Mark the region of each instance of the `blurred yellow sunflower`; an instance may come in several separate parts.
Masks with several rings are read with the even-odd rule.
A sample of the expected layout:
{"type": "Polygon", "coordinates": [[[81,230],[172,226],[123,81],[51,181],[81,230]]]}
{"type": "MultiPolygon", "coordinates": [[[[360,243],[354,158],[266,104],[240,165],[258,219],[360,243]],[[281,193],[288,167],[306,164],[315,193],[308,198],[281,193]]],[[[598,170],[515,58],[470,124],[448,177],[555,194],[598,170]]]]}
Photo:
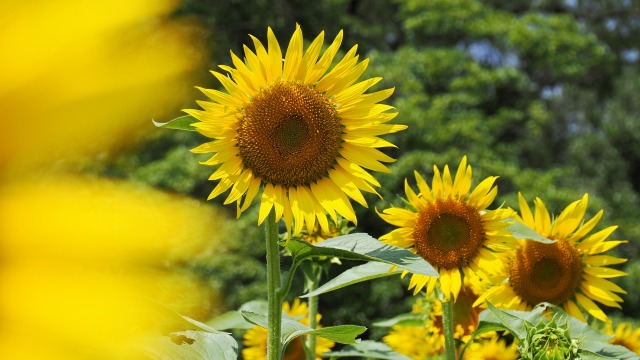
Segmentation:
{"type": "Polygon", "coordinates": [[[494,183],[497,177],[489,177],[484,180],[469,194],[472,181],[472,170],[464,156],[453,180],[447,165],[441,173],[436,165],[431,189],[416,171],[415,176],[420,193],[416,194],[405,179],[405,192],[412,209],[393,208],[385,209],[380,215],[382,219],[391,224],[400,227],[379,238],[383,242],[400,247],[408,248],[428,261],[439,272],[439,278],[413,274],[410,281],[409,289],[414,289],[414,296],[426,286],[430,294],[438,283],[446,299],[452,295],[456,299],[461,288],[463,277],[476,274],[483,278],[488,277],[487,273],[496,271],[500,264],[494,253],[510,249],[514,241],[510,233],[504,229],[509,225],[504,220],[510,217],[514,211],[507,209],[485,210],[493,201],[497,193],[494,183]]]}
{"type": "Polygon", "coordinates": [[[407,356],[415,360],[422,360],[441,353],[444,351],[444,343],[443,336],[440,329],[431,324],[424,325],[397,325],[393,326],[389,334],[383,337],[383,342],[387,344],[390,348],[399,353],[407,356]]]}
{"type": "MultiPolygon", "coordinates": [[[[444,335],[442,325],[442,303],[436,298],[435,293],[424,299],[419,298],[413,305],[412,313],[419,315],[420,319],[425,320],[423,325],[394,325],[389,334],[383,338],[384,342],[396,351],[412,358],[421,360],[434,355],[444,352],[444,335]]],[[[457,301],[453,304],[454,308],[454,338],[462,342],[467,342],[477,327],[481,309],[472,306],[482,288],[476,279],[464,278],[464,286],[461,290],[457,301]]]]}
{"type": "Polygon", "coordinates": [[[505,340],[496,335],[488,338],[481,338],[480,340],[469,345],[469,347],[465,352],[463,358],[465,360],[516,360],[520,357],[517,351],[517,344],[514,342],[509,345],[507,345],[505,340]]]}
{"type": "MultiPolygon", "coordinates": [[[[258,326],[254,326],[245,333],[244,337],[242,355],[244,360],[265,360],[267,356],[266,350],[267,348],[267,329],[258,326]]],[[[297,320],[304,325],[308,325],[308,309],[307,304],[296,298],[291,305],[286,300],[283,304],[283,312],[289,317],[297,320]]],[[[285,350],[283,356],[283,360],[294,360],[305,359],[306,357],[302,341],[304,337],[298,337],[290,343],[285,350]]],[[[322,353],[329,352],[336,342],[320,337],[316,337],[316,360],[322,359],[322,353]]],[[[321,316],[319,313],[316,317],[319,324],[321,316]]]]}
{"type": "Polygon", "coordinates": [[[610,341],[612,344],[619,345],[623,346],[636,353],[640,355],[640,328],[633,328],[632,324],[624,322],[619,324],[614,331],[612,328],[608,329],[607,333],[613,336],[610,341]]]}
{"type": "Polygon", "coordinates": [[[402,130],[407,126],[385,124],[397,115],[392,106],[377,103],[391,96],[393,88],[365,94],[367,90],[380,81],[378,77],[355,83],[368,66],[368,58],[358,63],[357,46],[352,47],[340,61],[329,70],[343,38],[342,31],[320,57],[324,34],[320,33],[304,52],[302,30],[297,26],[284,55],[274,34],[269,27],[267,48],[252,35],[255,52],[244,45],[244,62],[232,52],[231,57],[235,67],[219,66],[231,76],[212,71],[227,92],[199,88],[213,102],[199,101],[202,110],[184,110],[201,122],[193,124],[200,133],[214,140],[191,150],[196,153],[215,153],[204,165],[219,166],[209,180],[220,180],[208,198],[214,198],[230,189],[225,205],[237,201],[238,216],[248,208],[263,186],[258,222],[262,223],[271,210],[275,210],[276,220],[283,218],[289,232],[293,223],[296,235],[306,223],[307,229],[313,229],[317,220],[324,230],[329,229],[325,212],[337,223],[336,212],[356,224],[356,217],[349,198],[367,207],[361,191],[376,193],[374,186],[381,186],[365,169],[386,172],[390,170],[381,163],[395,161],[376,148],[395,146],[377,136],[402,130]]]}
{"type": "Polygon", "coordinates": [[[623,300],[616,293],[626,293],[623,289],[607,279],[627,275],[623,272],[605,266],[623,263],[626,259],[600,254],[626,242],[625,240],[605,241],[618,226],[611,226],[588,236],[603,215],[602,209],[591,219],[583,223],[588,202],[588,195],[566,207],[556,219],[552,219],[543,201],[539,198],[534,199],[535,213],[532,212],[523,196],[519,194],[520,213],[514,217],[541,235],[557,242],[548,244],[533,241],[519,240],[516,248],[506,255],[506,262],[496,274],[494,281],[498,285],[488,290],[476,303],[483,303],[485,299],[497,306],[510,309],[529,310],[541,302],[548,302],[561,307],[571,315],[586,322],[583,311],[600,320],[607,322],[608,317],[593,300],[605,305],[618,308],[623,300]]]}

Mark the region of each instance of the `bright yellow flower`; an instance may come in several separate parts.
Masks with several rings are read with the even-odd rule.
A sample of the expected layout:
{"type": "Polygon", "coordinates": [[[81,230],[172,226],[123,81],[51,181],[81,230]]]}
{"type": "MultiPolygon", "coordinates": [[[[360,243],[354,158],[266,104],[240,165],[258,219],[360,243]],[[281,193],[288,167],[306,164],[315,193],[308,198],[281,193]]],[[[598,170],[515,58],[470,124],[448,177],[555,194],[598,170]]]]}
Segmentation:
{"type": "Polygon", "coordinates": [[[440,278],[416,274],[412,275],[409,287],[414,289],[414,296],[426,286],[430,294],[438,283],[447,300],[452,294],[455,300],[460,292],[463,277],[478,275],[482,278],[486,278],[499,268],[500,263],[494,253],[510,249],[514,240],[506,229],[508,223],[503,221],[512,215],[513,211],[507,209],[485,210],[493,201],[497,193],[497,187],[493,186],[497,177],[490,177],[481,182],[469,195],[472,179],[472,172],[464,156],[453,180],[447,165],[442,174],[435,165],[432,189],[416,171],[415,176],[420,193],[416,194],[405,179],[405,190],[407,198],[413,209],[392,208],[386,209],[380,215],[387,223],[400,227],[381,237],[381,241],[400,247],[407,248],[424,258],[438,271],[440,278]]]}
{"type": "MultiPolygon", "coordinates": [[[[245,347],[242,351],[242,355],[245,360],[265,360],[267,355],[266,351],[267,347],[267,329],[258,326],[254,326],[245,333],[243,343],[245,347]]],[[[304,325],[308,325],[308,309],[307,304],[296,298],[291,305],[285,301],[283,304],[283,311],[290,317],[296,319],[304,325]]],[[[304,337],[298,337],[290,343],[284,351],[283,360],[294,360],[305,359],[305,353],[302,342],[304,337]]],[[[316,337],[316,359],[321,360],[321,353],[329,352],[336,342],[320,337],[316,337]]],[[[319,313],[316,318],[319,324],[321,317],[319,313]]]]}
{"type": "Polygon", "coordinates": [[[182,264],[204,253],[215,254],[219,245],[232,229],[228,218],[220,211],[193,200],[128,183],[73,176],[55,176],[0,187],[0,321],[0,353],[3,359],[21,360],[44,359],[141,359],[140,348],[141,338],[176,330],[162,311],[157,311],[153,304],[158,303],[168,306],[181,314],[203,320],[210,318],[222,305],[221,295],[193,274],[177,272],[170,264],[182,264]]]}
{"type": "MultiPolygon", "coordinates": [[[[394,325],[389,334],[383,338],[383,341],[396,351],[415,359],[423,359],[427,356],[435,355],[444,352],[444,335],[442,325],[442,303],[435,298],[435,293],[423,300],[419,298],[414,304],[412,313],[419,314],[424,321],[423,325],[394,325]]],[[[454,338],[463,342],[468,341],[478,324],[478,317],[481,309],[472,306],[481,289],[476,279],[465,278],[463,287],[456,302],[453,304],[454,338]]]]}
{"type": "Polygon", "coordinates": [[[608,329],[607,333],[614,336],[610,341],[612,344],[619,345],[623,346],[636,353],[640,355],[640,328],[634,328],[632,324],[624,322],[619,324],[614,330],[610,328],[608,329]]]}
{"type": "Polygon", "coordinates": [[[275,210],[276,220],[283,218],[289,232],[293,222],[296,235],[306,223],[307,229],[314,229],[316,219],[324,230],[329,229],[325,212],[337,223],[336,212],[356,224],[356,217],[349,198],[367,207],[361,191],[376,193],[374,187],[380,184],[365,169],[390,172],[382,162],[394,161],[376,148],[395,146],[377,136],[402,130],[407,126],[385,124],[397,115],[393,107],[378,103],[394,93],[391,89],[365,94],[367,90],[382,79],[378,77],[355,83],[368,66],[368,58],[358,63],[357,46],[352,47],[339,62],[329,70],[343,38],[342,31],[320,57],[324,34],[320,34],[304,52],[302,30],[297,26],[284,56],[272,30],[268,30],[267,48],[257,38],[252,37],[256,52],[244,46],[245,62],[231,52],[234,67],[220,66],[229,76],[212,71],[227,91],[200,89],[212,102],[198,101],[203,110],[185,110],[201,122],[194,124],[199,132],[214,140],[191,150],[196,153],[215,153],[204,165],[218,166],[209,180],[220,180],[208,198],[214,198],[230,189],[224,204],[237,202],[238,216],[249,207],[263,185],[258,222],[262,223],[271,210],[275,210]]]}
{"type": "Polygon", "coordinates": [[[534,199],[535,210],[533,214],[523,196],[519,194],[520,213],[516,219],[533,229],[540,235],[557,241],[551,245],[533,241],[518,240],[518,246],[512,252],[506,255],[506,261],[493,281],[498,285],[487,291],[477,303],[487,300],[497,306],[509,309],[529,310],[541,302],[548,302],[561,307],[571,315],[584,321],[583,310],[598,319],[607,322],[608,318],[594,301],[608,306],[620,308],[619,304],[624,300],[615,293],[626,293],[623,289],[606,279],[626,275],[624,272],[606,267],[610,265],[624,263],[626,259],[600,254],[626,241],[619,240],[605,241],[618,226],[611,226],[588,236],[603,215],[602,209],[591,219],[583,223],[588,201],[588,195],[566,207],[553,221],[541,198],[534,199]]]}
{"type": "Polygon", "coordinates": [[[514,342],[509,345],[507,345],[505,340],[495,335],[489,338],[480,338],[480,340],[473,343],[466,350],[463,357],[464,360],[517,360],[519,356],[516,343],[514,342]]]}
{"type": "Polygon", "coordinates": [[[437,355],[444,351],[444,339],[440,329],[431,324],[427,324],[422,326],[418,325],[397,325],[393,326],[389,334],[382,339],[390,348],[399,353],[407,356],[415,360],[421,360],[425,359],[429,356],[437,355]]]}
{"type": "Polygon", "coordinates": [[[183,83],[192,77],[192,70],[200,56],[190,45],[196,41],[186,35],[192,32],[183,24],[167,19],[177,5],[175,0],[107,1],[61,0],[27,0],[23,1],[1,1],[0,6],[0,54],[0,104],[3,128],[0,132],[0,166],[9,171],[36,163],[40,166],[56,163],[63,157],[101,153],[107,147],[134,138],[132,134],[144,128],[151,129],[151,118],[166,115],[167,110],[172,111],[184,101],[187,91],[183,83]]]}

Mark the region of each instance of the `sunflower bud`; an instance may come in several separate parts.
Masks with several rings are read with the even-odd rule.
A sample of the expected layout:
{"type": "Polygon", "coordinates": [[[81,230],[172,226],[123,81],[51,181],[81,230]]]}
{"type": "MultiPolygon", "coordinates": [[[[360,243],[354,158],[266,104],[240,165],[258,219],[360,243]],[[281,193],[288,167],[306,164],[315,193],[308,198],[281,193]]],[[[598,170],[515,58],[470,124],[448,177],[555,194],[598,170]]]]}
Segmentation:
{"type": "Polygon", "coordinates": [[[581,340],[575,338],[571,338],[569,328],[566,323],[558,324],[554,316],[551,321],[547,322],[542,321],[534,326],[529,325],[525,323],[527,329],[527,333],[525,341],[521,343],[518,349],[523,360],[568,360],[579,359],[578,350],[581,340]]]}

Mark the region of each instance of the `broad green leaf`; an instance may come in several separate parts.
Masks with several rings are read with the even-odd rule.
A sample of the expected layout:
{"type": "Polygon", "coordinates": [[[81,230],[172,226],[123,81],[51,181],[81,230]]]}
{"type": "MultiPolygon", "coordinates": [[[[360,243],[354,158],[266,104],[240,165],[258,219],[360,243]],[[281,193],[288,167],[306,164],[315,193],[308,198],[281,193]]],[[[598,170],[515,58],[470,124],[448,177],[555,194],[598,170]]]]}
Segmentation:
{"type": "Polygon", "coordinates": [[[173,333],[169,336],[164,336],[145,340],[142,345],[146,357],[152,360],[169,360],[178,359],[201,360],[236,360],[238,355],[238,346],[236,341],[228,334],[219,332],[213,333],[202,331],[187,330],[187,331],[173,333]]]}
{"type": "Polygon", "coordinates": [[[345,235],[319,242],[313,245],[301,240],[292,239],[288,242],[287,247],[292,254],[295,262],[299,262],[306,258],[310,257],[327,256],[350,260],[375,261],[397,265],[400,269],[410,271],[411,273],[437,277],[439,275],[434,268],[420,256],[414,254],[408,250],[386,244],[364,233],[358,233],[345,235]]]}
{"type": "Polygon", "coordinates": [[[512,233],[513,237],[520,239],[525,239],[548,244],[557,242],[555,240],[549,239],[540,235],[536,231],[524,224],[520,222],[510,218],[504,221],[513,221],[513,223],[507,226],[506,230],[512,233]]]}
{"type": "Polygon", "coordinates": [[[319,295],[325,293],[345,287],[353,284],[378,278],[402,273],[402,270],[397,268],[390,272],[391,267],[388,263],[374,262],[369,262],[365,264],[353,267],[350,269],[345,271],[336,277],[330,280],[315,290],[302,296],[302,298],[319,295]]]}
{"type": "MultiPolygon", "coordinates": [[[[343,344],[353,344],[357,343],[356,337],[366,331],[366,327],[354,325],[342,325],[317,329],[313,329],[295,320],[283,318],[281,326],[281,341],[284,347],[291,341],[297,337],[308,334],[313,334],[343,344]]],[[[247,321],[264,328],[268,328],[267,316],[247,311],[242,311],[241,313],[247,321]]]]}
{"type": "Polygon", "coordinates": [[[479,327],[486,326],[482,323],[499,324],[508,330],[517,338],[521,341],[526,338],[526,331],[524,318],[530,316],[530,312],[525,312],[509,310],[503,310],[496,307],[487,301],[488,310],[481,312],[479,316],[479,327]]]}
{"type": "Polygon", "coordinates": [[[333,358],[356,357],[371,359],[403,360],[412,360],[410,358],[394,351],[385,344],[373,341],[363,341],[357,344],[347,346],[340,351],[324,353],[323,355],[333,358]]]}
{"type": "Polygon", "coordinates": [[[380,321],[373,323],[373,326],[382,327],[391,327],[397,325],[421,326],[425,324],[424,320],[420,318],[420,316],[416,314],[410,313],[405,314],[401,314],[394,317],[390,319],[380,321]]]}
{"type": "Polygon", "coordinates": [[[580,344],[580,348],[578,351],[581,359],[590,360],[612,359],[621,360],[632,359],[636,360],[640,358],[637,354],[623,346],[610,344],[610,343],[598,341],[591,341],[585,340],[580,344]]]}
{"type": "Polygon", "coordinates": [[[261,300],[254,300],[244,304],[237,310],[230,311],[220,315],[208,321],[207,325],[219,330],[238,329],[250,329],[254,325],[245,320],[240,311],[250,311],[256,313],[267,313],[268,302],[261,300]]]}
{"type": "Polygon", "coordinates": [[[200,121],[189,115],[184,115],[186,116],[181,116],[169,121],[169,122],[162,123],[152,120],[154,125],[157,127],[189,131],[196,131],[196,128],[192,126],[192,124],[200,121]]]}

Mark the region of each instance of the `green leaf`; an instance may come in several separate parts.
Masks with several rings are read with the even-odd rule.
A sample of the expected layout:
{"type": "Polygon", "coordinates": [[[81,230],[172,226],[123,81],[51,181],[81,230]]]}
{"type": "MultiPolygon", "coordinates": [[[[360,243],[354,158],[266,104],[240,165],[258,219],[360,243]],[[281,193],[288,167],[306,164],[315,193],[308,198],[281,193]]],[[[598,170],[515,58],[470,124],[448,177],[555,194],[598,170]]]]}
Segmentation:
{"type": "Polygon", "coordinates": [[[175,332],[167,336],[158,337],[144,340],[142,346],[146,357],[152,360],[187,359],[192,360],[236,360],[238,355],[238,346],[236,341],[229,334],[218,332],[213,333],[202,331],[186,330],[188,331],[175,332]]]}
{"type": "Polygon", "coordinates": [[[530,322],[524,319],[531,317],[531,312],[526,312],[510,310],[503,310],[496,307],[487,301],[488,310],[484,311],[479,314],[479,327],[486,327],[485,323],[496,325],[501,325],[512,333],[519,341],[523,341],[526,337],[527,332],[525,326],[525,322],[530,322]]]}
{"type": "Polygon", "coordinates": [[[301,240],[292,239],[288,242],[287,247],[294,258],[294,262],[299,262],[309,257],[327,256],[350,260],[374,261],[383,262],[396,265],[401,269],[410,271],[411,273],[437,277],[438,273],[432,266],[421,257],[412,253],[411,251],[383,243],[367,234],[361,233],[345,235],[319,242],[313,245],[301,240]]]}
{"type": "Polygon", "coordinates": [[[534,230],[521,222],[511,218],[504,220],[505,221],[514,221],[511,225],[507,226],[506,230],[511,232],[514,237],[518,239],[523,239],[530,240],[547,244],[555,243],[556,240],[549,239],[540,235],[534,230]]]}
{"type": "Polygon", "coordinates": [[[580,345],[578,352],[580,356],[580,359],[589,360],[613,359],[620,360],[632,359],[636,360],[639,358],[637,354],[623,346],[610,344],[611,343],[596,341],[591,341],[585,340],[580,345]]]}
{"type": "MultiPolygon", "coordinates": [[[[366,331],[366,327],[354,325],[342,325],[317,329],[313,329],[295,320],[283,318],[281,328],[281,340],[284,349],[288,343],[297,337],[308,334],[313,334],[343,344],[353,344],[357,343],[356,337],[366,331]]],[[[248,311],[241,311],[242,316],[248,321],[264,328],[268,328],[267,316],[248,311]]]]}
{"type": "Polygon", "coordinates": [[[267,313],[268,302],[261,300],[254,300],[244,304],[237,310],[230,311],[220,315],[208,321],[207,320],[207,325],[219,330],[238,329],[249,329],[253,327],[253,324],[245,320],[240,311],[250,311],[256,313],[267,313]]]}
{"type": "Polygon", "coordinates": [[[350,269],[345,271],[336,277],[330,280],[315,290],[300,297],[303,298],[315,296],[335,290],[357,283],[374,279],[402,273],[402,270],[397,268],[390,272],[391,267],[388,263],[374,262],[369,262],[365,264],[353,267],[350,269]]]}
{"type": "Polygon", "coordinates": [[[396,325],[413,326],[423,326],[425,323],[423,319],[421,319],[419,315],[411,313],[406,314],[401,314],[394,317],[390,319],[380,321],[373,323],[373,326],[382,327],[391,327],[396,325]]]}
{"type": "Polygon", "coordinates": [[[412,360],[410,358],[394,351],[385,344],[373,341],[363,341],[357,344],[348,346],[339,351],[324,353],[323,355],[333,358],[352,357],[357,357],[371,359],[404,360],[412,360]]]}
{"type": "Polygon", "coordinates": [[[196,131],[196,128],[192,126],[192,124],[200,121],[189,115],[184,115],[186,116],[181,116],[169,121],[169,122],[162,123],[152,120],[154,125],[157,127],[189,131],[196,131]]]}

